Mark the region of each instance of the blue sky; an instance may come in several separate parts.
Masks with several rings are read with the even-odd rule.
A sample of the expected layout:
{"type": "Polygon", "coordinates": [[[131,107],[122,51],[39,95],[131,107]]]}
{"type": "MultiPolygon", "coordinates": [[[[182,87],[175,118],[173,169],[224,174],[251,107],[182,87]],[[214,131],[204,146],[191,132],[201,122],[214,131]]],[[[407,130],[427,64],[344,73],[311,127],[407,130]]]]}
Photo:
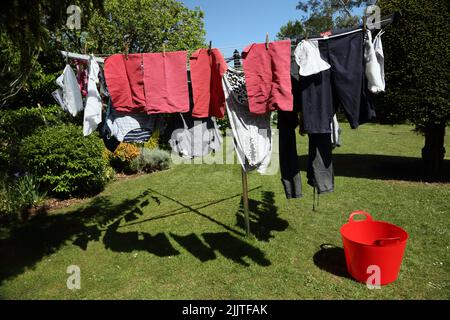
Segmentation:
{"type": "Polygon", "coordinates": [[[266,32],[268,32],[270,40],[274,40],[282,25],[291,20],[299,19],[301,12],[295,8],[299,1],[297,0],[180,0],[189,8],[193,9],[198,5],[205,14],[205,27],[207,32],[206,41],[213,41],[213,47],[220,49],[225,57],[230,57],[235,49],[241,50],[247,45],[252,43],[265,41],[266,32]]]}
{"type": "Polygon", "coordinates": [[[299,0],[181,0],[186,6],[192,9],[198,5],[205,14],[205,26],[207,33],[205,40],[213,42],[213,47],[220,48],[225,57],[231,56],[234,49],[242,50],[247,45],[256,42],[264,42],[267,31],[271,40],[275,39],[276,35],[283,24],[290,20],[294,20],[300,18],[300,11],[295,9],[299,0]]]}

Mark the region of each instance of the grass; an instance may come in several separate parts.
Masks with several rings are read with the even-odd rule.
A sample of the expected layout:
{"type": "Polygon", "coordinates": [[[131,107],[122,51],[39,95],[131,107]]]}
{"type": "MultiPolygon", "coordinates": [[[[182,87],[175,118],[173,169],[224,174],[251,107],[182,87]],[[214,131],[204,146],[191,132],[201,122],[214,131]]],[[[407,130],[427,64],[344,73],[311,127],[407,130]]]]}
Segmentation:
{"type": "MultiPolygon", "coordinates": [[[[334,152],[335,180],[335,193],[321,196],[318,211],[312,211],[312,188],[306,185],[306,167],[307,136],[298,138],[304,193],[303,199],[286,200],[278,175],[266,176],[251,172],[249,179],[252,238],[246,238],[242,210],[240,166],[236,165],[180,165],[166,171],[113,182],[102,194],[68,208],[58,210],[24,225],[0,228],[0,298],[7,299],[450,299],[450,203],[450,158],[446,158],[443,183],[424,183],[418,180],[419,158],[424,138],[412,132],[409,126],[366,125],[355,131],[344,125],[343,146],[334,152]],[[410,234],[400,275],[397,281],[378,290],[371,290],[350,278],[346,271],[339,227],[347,221],[350,212],[359,209],[369,211],[376,220],[385,220],[401,226],[410,234]],[[67,290],[68,265],[78,265],[81,270],[81,290],[67,290]]],[[[446,149],[450,150],[448,134],[446,149]]]]}

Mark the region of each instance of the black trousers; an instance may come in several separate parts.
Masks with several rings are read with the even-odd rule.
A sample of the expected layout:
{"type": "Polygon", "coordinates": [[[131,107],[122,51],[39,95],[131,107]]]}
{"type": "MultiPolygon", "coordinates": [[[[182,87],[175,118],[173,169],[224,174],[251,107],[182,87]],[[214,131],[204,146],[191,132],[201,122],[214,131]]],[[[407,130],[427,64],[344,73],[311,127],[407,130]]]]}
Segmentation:
{"type": "Polygon", "coordinates": [[[282,111],[278,111],[279,153],[280,168],[281,174],[281,179],[285,192],[286,198],[298,198],[302,197],[302,190],[299,161],[297,153],[296,142],[296,128],[298,124],[298,111],[290,112],[282,111]]]}
{"type": "MultiPolygon", "coordinates": [[[[298,95],[303,113],[305,131],[310,134],[325,133],[331,133],[330,123],[337,109],[342,106],[350,125],[354,129],[360,125],[369,121],[376,117],[372,99],[372,93],[368,90],[363,55],[364,36],[362,30],[352,33],[327,39],[318,40],[321,58],[330,64],[331,68],[320,73],[305,77],[297,76],[299,87],[298,95]]],[[[297,71],[291,67],[291,74],[297,71]]]]}

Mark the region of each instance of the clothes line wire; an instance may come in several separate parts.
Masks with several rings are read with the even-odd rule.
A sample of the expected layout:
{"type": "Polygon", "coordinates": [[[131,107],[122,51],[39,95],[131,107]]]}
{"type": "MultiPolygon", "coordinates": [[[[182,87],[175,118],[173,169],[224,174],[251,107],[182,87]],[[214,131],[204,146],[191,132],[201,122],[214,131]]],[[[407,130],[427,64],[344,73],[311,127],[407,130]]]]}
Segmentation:
{"type": "MultiPolygon", "coordinates": [[[[63,57],[81,60],[89,60],[91,59],[91,55],[87,55],[69,52],[68,51],[60,50],[60,54],[61,53],[63,57]]],[[[99,63],[100,63],[104,64],[105,58],[99,57],[94,54],[93,55],[95,60],[99,63]]],[[[225,58],[226,62],[230,62],[234,60],[236,58],[234,57],[228,57],[230,58],[225,58]]]]}
{"type": "MultiPolygon", "coordinates": [[[[377,23],[366,24],[366,27],[369,29],[374,26],[380,25],[381,28],[392,23],[400,18],[402,12],[396,12],[392,14],[381,18],[381,22],[377,23]]],[[[327,39],[344,35],[362,30],[363,26],[362,25],[343,33],[324,37],[320,35],[313,35],[308,38],[312,39],[317,40],[323,39],[327,39]]],[[[61,53],[64,57],[69,58],[83,60],[89,60],[91,55],[86,55],[60,50],[61,53]]],[[[110,56],[107,54],[101,54],[95,55],[94,53],[94,59],[99,63],[104,63],[105,59],[99,56],[110,56]]],[[[283,40],[290,40],[292,45],[296,44],[305,38],[305,36],[294,39],[290,39],[288,38],[283,40]]],[[[224,49],[235,48],[245,46],[245,44],[241,45],[238,45],[219,47],[216,49],[224,49]]],[[[224,59],[228,62],[234,61],[235,57],[231,57],[224,59]]]]}

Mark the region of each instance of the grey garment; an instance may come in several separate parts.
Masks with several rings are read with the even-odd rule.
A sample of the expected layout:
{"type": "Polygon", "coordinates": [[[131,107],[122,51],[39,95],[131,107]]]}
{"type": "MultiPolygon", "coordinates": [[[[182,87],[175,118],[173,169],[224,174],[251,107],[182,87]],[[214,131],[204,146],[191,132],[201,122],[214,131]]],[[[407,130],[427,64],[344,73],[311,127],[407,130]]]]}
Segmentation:
{"type": "Polygon", "coordinates": [[[212,152],[218,152],[222,145],[222,135],[218,127],[214,117],[202,119],[194,119],[189,113],[183,114],[179,113],[181,120],[181,126],[173,131],[169,143],[173,151],[179,154],[181,157],[190,159],[196,157],[202,157],[206,156],[212,152]]]}
{"type": "Polygon", "coordinates": [[[308,184],[316,188],[319,194],[326,193],[334,191],[334,174],[332,160],[332,149],[330,133],[326,134],[309,134],[309,144],[308,165],[307,172],[308,184]]]}
{"type": "Polygon", "coordinates": [[[264,174],[270,163],[272,151],[272,133],[270,123],[270,112],[261,115],[257,114],[252,114],[249,109],[248,99],[245,81],[245,77],[243,72],[229,68],[223,77],[223,86],[225,95],[227,112],[231,128],[233,133],[235,149],[239,160],[245,171],[256,169],[259,173],[264,174]]]}
{"type": "MultiPolygon", "coordinates": [[[[125,137],[131,132],[135,132],[140,129],[145,132],[145,131],[149,131],[153,132],[158,124],[159,115],[148,115],[144,113],[129,113],[119,112],[113,109],[109,115],[106,121],[112,136],[116,137],[117,141],[124,142],[125,137]]],[[[139,135],[137,140],[133,140],[132,135],[129,135],[127,141],[128,142],[144,142],[139,135]]]]}

